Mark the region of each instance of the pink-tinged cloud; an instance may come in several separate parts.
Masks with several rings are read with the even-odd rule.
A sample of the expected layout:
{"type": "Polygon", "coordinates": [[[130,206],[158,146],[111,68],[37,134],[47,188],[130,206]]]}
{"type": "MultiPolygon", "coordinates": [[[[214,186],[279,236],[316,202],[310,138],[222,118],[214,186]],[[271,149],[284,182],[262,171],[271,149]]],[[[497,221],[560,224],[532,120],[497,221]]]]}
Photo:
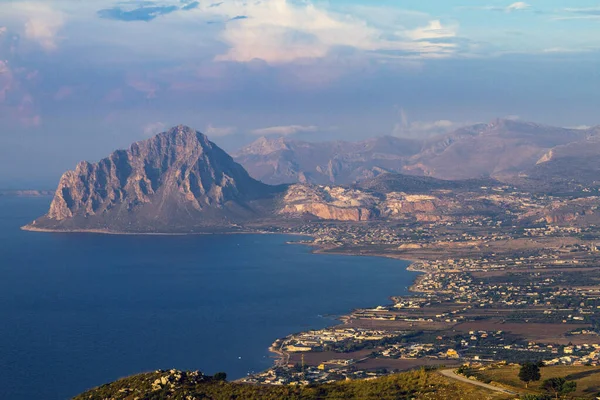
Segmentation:
{"type": "Polygon", "coordinates": [[[72,87],[67,86],[63,86],[55,93],[54,98],[55,100],[60,101],[64,100],[70,97],[74,94],[74,88],[72,87]]]}
{"type": "Polygon", "coordinates": [[[52,8],[48,1],[40,2],[12,2],[7,10],[3,10],[11,20],[22,23],[22,34],[25,39],[35,42],[47,52],[51,52],[57,49],[58,45],[62,38],[59,35],[66,21],[66,15],[62,12],[52,8]]]}
{"type": "Polygon", "coordinates": [[[13,87],[14,83],[14,76],[11,69],[6,61],[0,61],[0,102],[6,101],[7,95],[9,91],[13,87]]]}
{"type": "Polygon", "coordinates": [[[35,107],[35,102],[33,96],[27,93],[22,96],[19,105],[11,109],[13,117],[25,127],[37,127],[41,125],[42,121],[42,117],[36,112],[35,107]]]}
{"type": "Polygon", "coordinates": [[[38,79],[39,77],[39,71],[37,70],[33,70],[26,73],[25,78],[28,81],[33,81],[38,79]]]}
{"type": "Polygon", "coordinates": [[[42,121],[40,115],[35,115],[33,116],[25,116],[20,119],[21,123],[26,127],[37,127],[41,126],[42,121]]]}
{"type": "Polygon", "coordinates": [[[158,85],[152,82],[147,81],[139,79],[130,79],[127,83],[128,85],[137,91],[146,94],[146,99],[152,99],[157,97],[157,92],[159,89],[158,85]]]}

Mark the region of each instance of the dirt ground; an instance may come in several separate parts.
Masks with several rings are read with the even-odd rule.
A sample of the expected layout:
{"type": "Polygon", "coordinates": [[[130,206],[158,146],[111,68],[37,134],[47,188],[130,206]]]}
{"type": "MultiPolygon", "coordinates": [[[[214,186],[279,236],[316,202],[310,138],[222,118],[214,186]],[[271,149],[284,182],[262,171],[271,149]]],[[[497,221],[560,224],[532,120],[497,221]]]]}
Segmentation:
{"type": "Polygon", "coordinates": [[[467,332],[473,330],[501,331],[508,332],[521,336],[528,340],[546,343],[560,344],[575,343],[575,340],[589,339],[581,343],[595,344],[593,343],[600,343],[600,337],[585,335],[585,338],[577,337],[582,335],[566,336],[565,334],[570,331],[583,328],[589,328],[589,325],[581,324],[556,324],[534,323],[506,323],[496,320],[491,320],[487,321],[479,321],[467,322],[456,325],[453,329],[462,332],[467,332]]]}

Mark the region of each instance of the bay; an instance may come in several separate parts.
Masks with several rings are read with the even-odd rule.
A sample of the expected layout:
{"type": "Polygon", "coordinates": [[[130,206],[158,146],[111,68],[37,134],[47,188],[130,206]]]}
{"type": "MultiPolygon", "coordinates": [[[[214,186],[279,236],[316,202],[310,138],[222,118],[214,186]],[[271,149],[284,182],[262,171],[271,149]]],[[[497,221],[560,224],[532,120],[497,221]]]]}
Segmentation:
{"type": "Polygon", "coordinates": [[[225,371],[231,380],[270,367],[273,363],[267,347],[277,338],[296,332],[336,324],[335,318],[323,316],[344,314],[355,308],[389,303],[389,296],[405,294],[417,274],[405,270],[409,262],[378,258],[312,254],[309,247],[287,244],[299,238],[286,235],[222,235],[144,236],[23,232],[18,228],[48,210],[50,198],[0,197],[0,369],[0,398],[15,400],[43,399],[60,400],[69,398],[87,389],[131,374],[158,369],[199,369],[206,373],[225,371]]]}

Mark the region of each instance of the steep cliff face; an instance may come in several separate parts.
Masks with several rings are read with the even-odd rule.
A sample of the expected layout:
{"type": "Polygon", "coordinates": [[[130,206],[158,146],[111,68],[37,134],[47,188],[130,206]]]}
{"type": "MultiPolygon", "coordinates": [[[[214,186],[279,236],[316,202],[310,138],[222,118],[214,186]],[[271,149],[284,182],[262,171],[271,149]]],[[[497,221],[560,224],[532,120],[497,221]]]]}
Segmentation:
{"type": "Polygon", "coordinates": [[[365,221],[370,219],[376,215],[376,206],[378,202],[378,198],[370,194],[357,190],[338,187],[301,185],[294,185],[289,187],[284,197],[283,202],[284,206],[280,209],[279,213],[292,215],[309,214],[319,218],[328,220],[351,221],[365,221]]]}
{"type": "Polygon", "coordinates": [[[62,176],[48,214],[34,223],[36,228],[101,228],[121,230],[129,227],[145,230],[143,226],[162,223],[180,227],[230,221],[258,212],[250,204],[273,193],[273,188],[252,179],[239,164],[202,134],[184,126],[179,126],[147,140],[133,144],[128,150],[119,150],[97,163],[80,162],[74,171],[68,171],[62,176]]]}

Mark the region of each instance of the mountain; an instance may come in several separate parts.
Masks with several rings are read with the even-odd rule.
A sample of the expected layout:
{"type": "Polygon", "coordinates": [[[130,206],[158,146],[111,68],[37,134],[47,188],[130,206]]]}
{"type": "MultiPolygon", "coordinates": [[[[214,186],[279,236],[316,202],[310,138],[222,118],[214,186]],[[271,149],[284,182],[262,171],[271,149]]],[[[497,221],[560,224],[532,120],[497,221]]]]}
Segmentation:
{"type": "Polygon", "coordinates": [[[456,181],[439,179],[430,177],[420,176],[415,176],[393,173],[384,173],[379,176],[356,183],[354,187],[365,190],[383,193],[399,192],[410,193],[422,193],[434,190],[456,190],[460,191],[467,190],[478,190],[484,186],[493,186],[501,183],[492,179],[471,179],[456,181]]]}
{"type": "Polygon", "coordinates": [[[251,178],[246,171],[227,154],[202,134],[184,126],[178,126],[147,140],[135,143],[127,150],[118,150],[96,163],[80,162],[74,171],[68,171],[62,176],[48,213],[25,228],[29,229],[68,230],[102,230],[135,232],[172,231],[182,232],[200,229],[205,226],[227,226],[267,213],[275,193],[282,189],[269,186],[251,178]]]}
{"type": "Polygon", "coordinates": [[[430,139],[424,146],[421,152],[408,160],[405,171],[414,174],[430,176],[443,179],[464,179],[484,177],[492,177],[500,180],[517,175],[522,171],[533,166],[547,152],[554,147],[585,139],[590,133],[585,130],[552,127],[533,123],[503,119],[497,119],[488,124],[479,124],[459,129],[446,135],[430,139]]]}
{"type": "Polygon", "coordinates": [[[235,156],[236,161],[243,165],[254,178],[270,184],[293,183],[300,182],[318,184],[348,184],[373,177],[385,172],[399,172],[404,165],[404,161],[421,150],[421,141],[386,136],[354,143],[341,141],[313,143],[303,142],[281,137],[269,139],[263,137],[240,150],[235,156]]]}
{"type": "MultiPolygon", "coordinates": [[[[458,129],[450,133],[425,140],[416,140],[391,137],[382,137],[355,143],[345,142],[330,142],[310,143],[297,141],[286,138],[260,139],[239,151],[234,158],[246,168],[253,177],[266,183],[352,184],[390,172],[449,180],[489,178],[510,182],[521,173],[527,173],[546,154],[556,148],[574,143],[583,143],[591,137],[599,137],[598,129],[569,129],[507,119],[497,119],[486,124],[477,124],[458,129]]],[[[600,155],[600,148],[592,153],[600,155]]]]}
{"type": "Polygon", "coordinates": [[[589,135],[586,139],[555,147],[548,151],[537,161],[535,165],[521,172],[513,181],[517,185],[540,191],[557,191],[570,192],[592,187],[600,188],[600,126],[588,131],[589,135]]]}
{"type": "MultiPolygon", "coordinates": [[[[556,192],[561,184],[595,180],[600,168],[600,129],[582,131],[503,121],[463,129],[439,139],[429,141],[418,154],[408,156],[417,149],[400,144],[414,144],[387,137],[353,144],[344,142],[310,144],[283,139],[259,141],[242,152],[246,160],[253,156],[266,160],[259,154],[267,154],[278,166],[286,159],[295,159],[285,178],[303,180],[297,184],[272,186],[252,178],[244,168],[202,134],[184,126],[178,126],[147,140],[135,143],[127,150],[118,150],[97,163],[82,162],[62,176],[48,213],[23,229],[33,230],[185,233],[229,231],[267,224],[275,226],[309,218],[349,221],[386,220],[445,222],[468,220],[476,216],[520,215],[535,221],[545,218],[566,222],[594,206],[584,202],[550,204],[542,213],[523,209],[518,199],[500,193],[513,191],[514,187],[537,188],[556,192]],[[446,176],[474,170],[469,174],[485,178],[456,180],[388,172],[394,169],[408,169],[415,158],[428,162],[446,176]],[[309,173],[302,169],[319,159],[324,160],[331,156],[329,163],[340,167],[326,174],[319,166],[309,173]],[[310,183],[311,180],[358,181],[350,185],[310,183]],[[503,183],[488,177],[493,173],[512,172],[503,183]],[[465,149],[472,149],[461,159],[455,158],[465,149]],[[300,157],[305,156],[304,167],[300,165],[300,157]],[[527,150],[518,151],[520,145],[527,150]]],[[[582,192],[592,190],[579,182],[578,189],[582,192]]],[[[270,175],[273,181],[285,177],[280,175],[270,175]]]]}

